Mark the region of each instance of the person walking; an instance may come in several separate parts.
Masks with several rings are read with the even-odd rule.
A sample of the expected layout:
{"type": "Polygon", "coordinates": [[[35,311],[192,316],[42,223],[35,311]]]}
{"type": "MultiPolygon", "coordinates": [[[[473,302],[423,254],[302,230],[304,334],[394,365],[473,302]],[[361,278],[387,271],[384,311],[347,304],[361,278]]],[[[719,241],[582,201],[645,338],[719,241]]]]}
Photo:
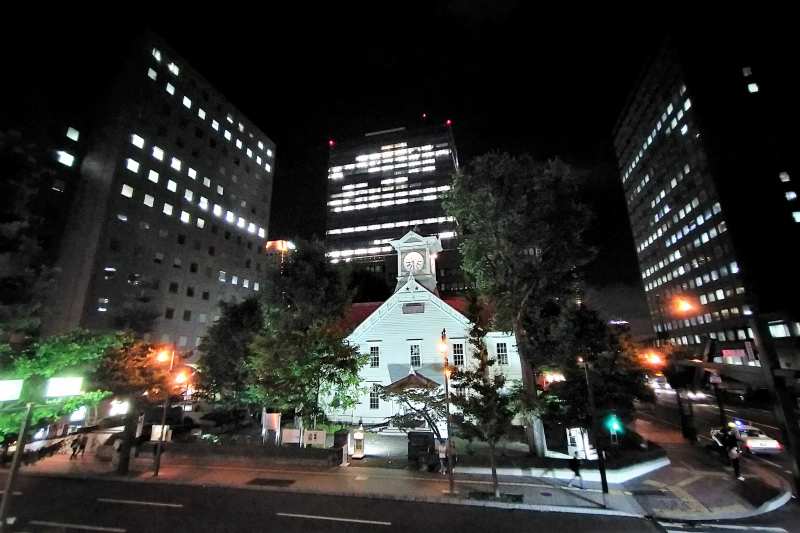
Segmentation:
{"type": "Polygon", "coordinates": [[[80,443],[80,436],[75,436],[72,440],[70,444],[71,450],[72,448],[72,453],[69,459],[71,460],[76,458],[77,455],[79,451],[80,443]]]}
{"type": "Polygon", "coordinates": [[[569,464],[570,469],[572,470],[574,474],[567,487],[571,487],[573,482],[577,479],[580,483],[580,488],[584,490],[584,486],[580,469],[581,465],[579,457],[577,452],[575,452],[573,457],[570,459],[569,464]]]}
{"type": "Polygon", "coordinates": [[[447,471],[447,445],[444,439],[436,440],[436,449],[437,449],[440,466],[440,471],[442,475],[446,475],[447,471]]]}
{"type": "Polygon", "coordinates": [[[728,456],[733,467],[734,475],[735,478],[743,482],[746,479],[741,475],[740,466],[740,461],[741,451],[737,445],[732,447],[731,447],[728,453],[728,456]]]}
{"type": "Polygon", "coordinates": [[[80,435],[78,439],[79,439],[79,452],[81,457],[83,457],[85,453],[88,442],[88,435],[84,433],[84,434],[80,435]]]}

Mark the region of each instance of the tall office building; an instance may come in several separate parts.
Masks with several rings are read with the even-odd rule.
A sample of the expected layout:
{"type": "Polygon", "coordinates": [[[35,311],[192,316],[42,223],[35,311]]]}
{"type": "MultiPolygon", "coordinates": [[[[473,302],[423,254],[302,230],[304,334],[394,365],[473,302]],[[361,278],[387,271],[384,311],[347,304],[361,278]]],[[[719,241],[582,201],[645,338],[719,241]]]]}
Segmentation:
{"type": "Polygon", "coordinates": [[[644,287],[658,340],[697,349],[715,347],[708,356],[729,364],[757,364],[750,319],[757,314],[767,322],[783,366],[799,366],[800,331],[796,266],[788,256],[800,241],[800,202],[796,194],[800,171],[793,142],[797,113],[786,75],[785,49],[737,34],[733,39],[680,37],[665,44],[642,73],[615,127],[614,141],[644,287]]]}
{"type": "Polygon", "coordinates": [[[75,177],[70,184],[59,180],[56,188],[69,200],[69,216],[64,228],[56,265],[60,270],[43,328],[46,333],[62,332],[78,326],[99,329],[127,326],[139,327],[153,319],[150,340],[173,343],[180,351],[192,350],[218,313],[218,302],[243,299],[258,292],[264,263],[275,159],[275,144],[156,35],[146,33],[130,45],[130,50],[109,73],[109,77],[86,88],[92,107],[60,115],[60,142],[51,148],[51,157],[75,177]]]}
{"type": "Polygon", "coordinates": [[[362,137],[332,144],[329,157],[327,211],[327,253],[332,262],[353,262],[362,264],[364,268],[381,274],[393,284],[397,273],[393,248],[388,244],[411,230],[425,236],[436,235],[442,240],[443,250],[436,258],[440,292],[453,292],[462,289],[456,241],[456,225],[454,220],[444,212],[441,201],[443,194],[450,189],[451,176],[458,167],[458,155],[449,122],[443,126],[408,129],[404,127],[368,133],[362,137]]]}

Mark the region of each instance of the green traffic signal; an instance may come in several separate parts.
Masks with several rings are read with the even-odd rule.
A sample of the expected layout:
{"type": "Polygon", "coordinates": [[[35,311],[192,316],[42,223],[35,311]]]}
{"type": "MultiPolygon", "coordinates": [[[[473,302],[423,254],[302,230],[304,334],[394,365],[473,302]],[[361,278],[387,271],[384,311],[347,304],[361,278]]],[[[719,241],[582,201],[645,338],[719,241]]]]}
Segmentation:
{"type": "Polygon", "coordinates": [[[614,433],[618,433],[622,431],[623,427],[621,422],[619,418],[615,414],[611,414],[606,418],[604,426],[611,432],[614,433]]]}

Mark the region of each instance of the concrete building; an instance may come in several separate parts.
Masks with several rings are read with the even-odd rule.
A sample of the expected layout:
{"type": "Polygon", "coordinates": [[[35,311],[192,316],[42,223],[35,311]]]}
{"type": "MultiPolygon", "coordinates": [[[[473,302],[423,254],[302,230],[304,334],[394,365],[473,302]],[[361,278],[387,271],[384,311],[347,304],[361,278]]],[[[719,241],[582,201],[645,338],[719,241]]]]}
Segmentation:
{"type": "Polygon", "coordinates": [[[792,141],[798,112],[787,79],[786,51],[758,40],[744,39],[738,33],[730,38],[687,36],[672,39],[663,46],[642,73],[615,127],[614,142],[644,286],[657,341],[682,346],[706,355],[708,360],[731,364],[758,365],[751,319],[757,315],[767,321],[783,367],[800,367],[800,302],[797,297],[795,264],[786,256],[800,241],[800,206],[796,191],[800,170],[792,141]]]}
{"type": "Polygon", "coordinates": [[[331,144],[328,177],[326,246],[332,262],[348,262],[384,277],[388,284],[393,284],[396,276],[394,252],[389,243],[412,229],[422,235],[437,235],[443,246],[438,261],[438,289],[444,293],[455,293],[465,288],[459,267],[455,221],[445,213],[441,203],[442,195],[449,190],[452,173],[458,169],[458,155],[449,121],[442,126],[407,129],[403,127],[368,133],[361,137],[331,144]]]}
{"type": "Polygon", "coordinates": [[[150,340],[173,343],[182,351],[191,351],[217,314],[217,302],[242,299],[258,291],[264,263],[275,160],[275,144],[158,36],[147,33],[130,45],[129,56],[122,58],[105,83],[92,88],[93,107],[63,126],[64,144],[51,154],[58,162],[79,174],[57,260],[61,275],[48,307],[55,312],[44,325],[45,333],[57,333],[76,327],[105,328],[140,325],[154,319],[150,340]]]}
{"type": "MultiPolygon", "coordinates": [[[[447,332],[450,364],[458,367],[475,364],[468,341],[471,324],[465,315],[466,301],[458,297],[441,298],[431,289],[436,287],[436,269],[434,257],[441,246],[437,236],[425,237],[409,231],[401,238],[389,244],[394,251],[399,273],[395,293],[386,302],[355,303],[348,316],[349,324],[353,329],[347,340],[370,358],[360,374],[364,391],[363,396],[355,407],[343,412],[329,410],[326,414],[329,419],[348,423],[381,424],[404,407],[381,400],[381,388],[407,378],[410,374],[443,385],[443,358],[438,349],[442,329],[447,332]]],[[[507,376],[509,384],[522,379],[520,363],[513,334],[506,332],[489,332],[485,340],[490,356],[498,361],[494,368],[507,376]]]]}

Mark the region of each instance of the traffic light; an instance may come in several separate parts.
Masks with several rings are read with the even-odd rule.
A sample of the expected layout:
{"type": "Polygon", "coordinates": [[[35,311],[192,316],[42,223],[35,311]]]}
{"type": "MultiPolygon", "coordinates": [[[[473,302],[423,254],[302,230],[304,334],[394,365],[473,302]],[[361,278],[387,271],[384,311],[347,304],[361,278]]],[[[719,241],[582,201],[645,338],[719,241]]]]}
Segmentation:
{"type": "Polygon", "coordinates": [[[623,426],[620,420],[616,414],[610,414],[605,418],[604,424],[610,433],[614,434],[623,432],[623,426]]]}

